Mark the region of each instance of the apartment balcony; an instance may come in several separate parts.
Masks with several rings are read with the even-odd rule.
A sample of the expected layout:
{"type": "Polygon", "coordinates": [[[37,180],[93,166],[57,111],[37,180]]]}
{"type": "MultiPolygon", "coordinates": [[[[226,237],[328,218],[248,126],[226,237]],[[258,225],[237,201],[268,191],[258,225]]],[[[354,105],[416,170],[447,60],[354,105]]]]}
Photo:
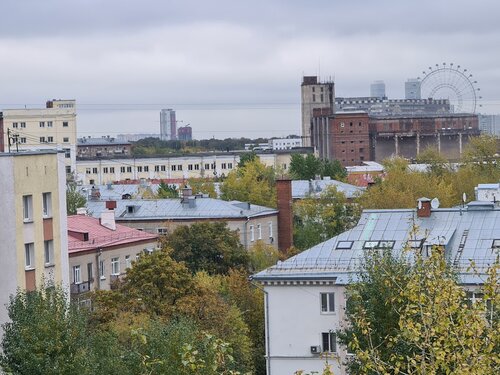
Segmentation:
{"type": "Polygon", "coordinates": [[[88,292],[91,290],[91,282],[89,281],[85,281],[87,282],[77,283],[79,284],[72,283],[70,286],[70,293],[74,295],[76,295],[88,292]]]}

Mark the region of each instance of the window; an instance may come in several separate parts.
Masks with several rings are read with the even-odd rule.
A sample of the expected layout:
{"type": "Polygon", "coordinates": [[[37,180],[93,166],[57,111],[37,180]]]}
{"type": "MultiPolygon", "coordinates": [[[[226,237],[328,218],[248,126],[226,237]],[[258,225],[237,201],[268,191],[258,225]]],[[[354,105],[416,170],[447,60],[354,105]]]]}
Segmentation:
{"type": "Polygon", "coordinates": [[[200,165],[199,164],[195,164],[194,167],[195,170],[199,170],[200,169],[200,165]]]}
{"type": "Polygon", "coordinates": [[[172,171],[176,171],[176,165],[172,165],[171,168],[172,171]]]}
{"type": "Polygon", "coordinates": [[[97,174],[98,172],[98,168],[95,167],[93,168],[92,169],[93,174],[97,174]]]}
{"type": "Polygon", "coordinates": [[[16,122],[15,121],[12,125],[13,128],[18,128],[18,123],[16,122]]]}
{"type": "Polygon", "coordinates": [[[33,206],[32,195],[27,195],[23,196],[23,218],[24,222],[29,222],[33,221],[33,206]]]}
{"type": "Polygon", "coordinates": [[[383,249],[393,249],[395,242],[396,241],[380,241],[378,247],[378,248],[383,249]]]}
{"type": "Polygon", "coordinates": [[[322,351],[325,352],[330,352],[335,353],[336,351],[336,334],[332,332],[325,332],[323,333],[322,334],[322,351]]]}
{"type": "Polygon", "coordinates": [[[93,263],[87,263],[87,272],[88,278],[86,279],[90,282],[94,281],[93,280],[93,263]]]}
{"type": "Polygon", "coordinates": [[[100,260],[99,263],[99,275],[101,279],[105,279],[105,265],[103,260],[100,260]]]}
{"type": "Polygon", "coordinates": [[[228,169],[226,167],[226,163],[222,163],[221,166],[222,169],[228,169]]]}
{"type": "Polygon", "coordinates": [[[166,228],[157,228],[157,233],[161,235],[165,235],[168,234],[168,229],[166,228]]]}
{"type": "Polygon", "coordinates": [[[206,170],[210,169],[210,164],[209,163],[205,163],[204,165],[204,169],[208,169],[206,170]]]}
{"type": "Polygon", "coordinates": [[[52,208],[51,193],[49,192],[47,192],[42,194],[43,214],[44,217],[48,217],[52,216],[52,208]]]}
{"type": "Polygon", "coordinates": [[[126,169],[125,167],[120,167],[120,171],[121,173],[125,173],[126,169]]]}
{"type": "Polygon", "coordinates": [[[119,258],[117,257],[111,259],[111,269],[112,275],[119,275],[120,273],[119,258]]]}
{"type": "Polygon", "coordinates": [[[66,173],[66,174],[70,174],[71,172],[71,166],[67,166],[65,167],[66,173]]]}
{"type": "Polygon", "coordinates": [[[333,293],[320,293],[321,305],[321,313],[331,313],[335,312],[335,302],[334,298],[335,294],[333,293]]]}
{"type": "Polygon", "coordinates": [[[27,269],[31,269],[35,268],[34,257],[34,243],[26,243],[25,246],[25,266],[27,269]]]}
{"type": "Polygon", "coordinates": [[[188,170],[191,171],[193,170],[193,165],[192,164],[188,164],[188,170]]]}
{"type": "Polygon", "coordinates": [[[46,240],[48,241],[44,241],[44,253],[45,265],[52,265],[54,262],[53,243],[53,241],[51,240],[46,240]]]}
{"type": "Polygon", "coordinates": [[[178,169],[177,167],[178,171],[182,171],[183,170],[183,166],[182,165],[178,165],[178,169]]]}
{"type": "Polygon", "coordinates": [[[63,127],[68,127],[68,122],[63,122],[63,127]]]}
{"type": "Polygon", "coordinates": [[[233,164],[232,163],[228,163],[228,169],[232,169],[233,168],[233,164]]]}
{"type": "Polygon", "coordinates": [[[91,168],[86,168],[86,174],[91,174],[91,168]]]}
{"type": "Polygon", "coordinates": [[[64,143],[68,143],[69,142],[69,138],[68,137],[64,137],[63,140],[64,143]]]}
{"type": "Polygon", "coordinates": [[[269,237],[272,238],[273,236],[273,223],[271,222],[268,223],[269,231],[269,237]]]}
{"type": "Polygon", "coordinates": [[[40,137],[39,139],[40,143],[45,143],[46,142],[45,137],[40,137]]]}
{"type": "Polygon", "coordinates": [[[53,122],[52,121],[48,121],[47,123],[47,127],[53,127],[53,122]]]}
{"type": "Polygon", "coordinates": [[[126,255],[125,258],[126,268],[131,268],[131,260],[130,255],[126,255]]]}
{"type": "Polygon", "coordinates": [[[337,244],[336,249],[351,249],[353,244],[353,241],[339,241],[337,244]]]}
{"type": "Polygon", "coordinates": [[[20,143],[25,144],[27,143],[27,139],[25,137],[21,137],[20,139],[20,143]]]}
{"type": "Polygon", "coordinates": [[[377,248],[378,244],[378,241],[365,241],[363,248],[366,249],[373,249],[377,248]]]}
{"type": "Polygon", "coordinates": [[[80,265],[76,265],[78,266],[73,266],[73,282],[74,284],[78,284],[81,283],[81,274],[80,265]]]}
{"type": "Polygon", "coordinates": [[[157,172],[161,171],[160,170],[160,166],[156,165],[154,167],[154,171],[157,172]]]}
{"type": "Polygon", "coordinates": [[[312,96],[312,101],[315,102],[316,101],[316,97],[314,93],[312,96]]]}
{"type": "Polygon", "coordinates": [[[104,167],[103,169],[103,173],[108,173],[108,167],[104,167]]]}
{"type": "Polygon", "coordinates": [[[128,166],[126,171],[129,173],[133,172],[132,171],[132,167],[130,166],[128,166]]]}
{"type": "Polygon", "coordinates": [[[166,166],[164,165],[161,166],[161,171],[164,171],[162,172],[166,171],[166,166]]]}
{"type": "Polygon", "coordinates": [[[137,168],[137,172],[142,172],[143,171],[143,167],[142,166],[138,166],[137,168]]]}
{"type": "Polygon", "coordinates": [[[492,248],[495,249],[500,249],[500,239],[494,239],[492,244],[492,248]]]}
{"type": "Polygon", "coordinates": [[[250,240],[252,243],[255,239],[254,232],[254,226],[252,225],[249,226],[250,232],[250,240]]]}
{"type": "Polygon", "coordinates": [[[149,166],[144,166],[144,172],[149,172],[149,166]]]}
{"type": "Polygon", "coordinates": [[[261,238],[262,240],[262,233],[261,224],[257,224],[257,233],[259,241],[261,238]]]}
{"type": "Polygon", "coordinates": [[[39,127],[41,128],[45,127],[45,122],[41,121],[43,122],[39,122],[39,127]]]}
{"type": "Polygon", "coordinates": [[[21,128],[26,128],[26,123],[25,122],[21,122],[20,125],[21,128]]]}
{"type": "Polygon", "coordinates": [[[70,149],[64,149],[65,154],[65,158],[70,158],[71,156],[71,154],[70,149]]]}
{"type": "Polygon", "coordinates": [[[110,169],[109,167],[110,173],[115,173],[115,168],[114,167],[110,167],[110,169]]]}

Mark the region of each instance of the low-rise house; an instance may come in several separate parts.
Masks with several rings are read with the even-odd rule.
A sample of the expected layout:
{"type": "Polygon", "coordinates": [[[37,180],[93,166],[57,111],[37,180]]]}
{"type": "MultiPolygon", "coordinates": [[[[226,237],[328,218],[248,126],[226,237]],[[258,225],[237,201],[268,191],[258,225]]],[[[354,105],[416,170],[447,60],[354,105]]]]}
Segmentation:
{"type": "Polygon", "coordinates": [[[311,248],[285,261],[281,262],[253,276],[253,280],[263,285],[265,292],[267,374],[290,374],[299,369],[322,372],[324,361],[319,354],[326,353],[337,358],[338,362],[333,360],[335,374],[345,374],[345,370],[341,364],[347,357],[346,349],[337,345],[335,332],[344,322],[345,294],[346,286],[355,279],[365,252],[388,247],[397,253],[407,246],[426,255],[436,245],[443,248],[448,259],[458,270],[461,284],[473,294],[485,278],[485,272],[498,256],[500,247],[500,210],[491,202],[471,202],[466,207],[448,208],[437,208],[437,202],[422,198],[417,209],[364,210],[356,227],[311,248]],[[475,262],[478,273],[469,270],[471,260],[475,262]]]}
{"type": "Polygon", "coordinates": [[[132,150],[132,146],[130,142],[112,137],[108,136],[104,136],[100,138],[84,137],[77,140],[77,158],[84,158],[107,157],[118,155],[130,155],[132,150]]]}
{"type": "MultiPolygon", "coordinates": [[[[177,227],[183,225],[190,225],[197,222],[210,221],[225,221],[230,229],[239,231],[240,241],[248,250],[259,240],[278,248],[277,218],[279,212],[275,209],[238,201],[226,201],[206,197],[202,195],[191,196],[189,191],[182,199],[132,199],[112,201],[116,205],[115,214],[116,222],[126,226],[150,233],[157,234],[168,234],[177,227]]],[[[87,202],[88,215],[99,218],[109,202],[92,200],[87,202]]]]}
{"type": "Polygon", "coordinates": [[[68,217],[68,241],[69,263],[69,275],[71,296],[80,300],[85,300],[85,293],[94,290],[110,290],[113,280],[124,274],[141,252],[154,250],[157,246],[158,236],[115,223],[113,210],[107,209],[101,213],[100,219],[83,215],[73,215],[68,217]]]}

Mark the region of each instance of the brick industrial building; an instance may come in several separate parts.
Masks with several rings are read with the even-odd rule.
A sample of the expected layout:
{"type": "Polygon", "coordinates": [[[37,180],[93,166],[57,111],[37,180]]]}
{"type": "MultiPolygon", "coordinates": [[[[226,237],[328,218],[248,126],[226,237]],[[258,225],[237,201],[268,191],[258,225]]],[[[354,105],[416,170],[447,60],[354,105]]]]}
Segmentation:
{"type": "Polygon", "coordinates": [[[365,160],[380,161],[391,156],[396,155],[410,159],[414,158],[427,147],[434,147],[450,160],[458,159],[470,137],[479,135],[478,116],[473,114],[448,114],[383,116],[369,115],[362,111],[339,112],[331,115],[328,110],[313,110],[313,117],[311,130],[312,138],[312,143],[321,158],[330,159],[338,159],[344,166],[359,165],[365,160]]]}

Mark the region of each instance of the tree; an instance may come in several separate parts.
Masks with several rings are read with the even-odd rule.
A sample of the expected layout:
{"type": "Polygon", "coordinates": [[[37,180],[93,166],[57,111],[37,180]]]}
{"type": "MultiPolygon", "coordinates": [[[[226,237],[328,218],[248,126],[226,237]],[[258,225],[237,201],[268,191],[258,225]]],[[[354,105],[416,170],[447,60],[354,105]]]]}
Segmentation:
{"type": "Polygon", "coordinates": [[[278,260],[282,259],[282,253],[277,249],[273,246],[262,241],[263,240],[258,240],[251,248],[249,252],[249,265],[252,272],[258,272],[263,270],[271,266],[276,264],[278,260]]]}
{"type": "Polygon", "coordinates": [[[291,158],[290,167],[289,171],[292,178],[298,180],[313,180],[318,176],[322,178],[326,176],[338,180],[344,180],[347,176],[347,172],[338,160],[329,161],[329,160],[316,158],[315,154],[309,154],[305,157],[299,154],[293,154],[291,158]]]}
{"type": "Polygon", "coordinates": [[[179,193],[177,187],[174,185],[170,185],[163,182],[160,182],[157,192],[157,197],[161,199],[175,198],[179,198],[179,193]]]}
{"type": "Polygon", "coordinates": [[[230,172],[221,186],[221,198],[225,200],[236,200],[269,207],[276,207],[275,172],[273,168],[265,166],[258,158],[254,160],[246,162],[244,166],[230,172]]]}
{"type": "Polygon", "coordinates": [[[84,315],[76,308],[68,303],[67,296],[63,290],[59,288],[54,289],[38,290],[32,292],[18,291],[16,295],[11,296],[8,311],[11,322],[3,324],[4,334],[2,341],[2,353],[0,359],[2,369],[8,373],[23,375],[66,374],[84,374],[87,366],[87,340],[85,327],[86,321],[84,315]]]}
{"type": "Polygon", "coordinates": [[[249,162],[253,162],[258,159],[258,158],[257,154],[253,151],[252,151],[240,155],[240,159],[238,164],[238,168],[242,168],[243,167],[249,162]]]}
{"type": "Polygon", "coordinates": [[[195,194],[207,194],[211,198],[217,198],[217,194],[214,183],[213,181],[207,178],[203,179],[199,178],[193,178],[188,180],[188,184],[192,189],[192,193],[195,194]]]}
{"type": "Polygon", "coordinates": [[[205,271],[211,274],[226,274],[230,268],[247,267],[248,261],[248,256],[246,251],[240,243],[238,232],[230,230],[225,222],[202,222],[193,224],[190,226],[179,226],[165,240],[165,245],[173,249],[172,254],[173,259],[179,262],[184,262],[192,273],[199,271],[205,271]]]}
{"type": "Polygon", "coordinates": [[[336,235],[350,228],[356,224],[359,216],[358,207],[353,204],[349,204],[344,194],[337,191],[336,186],[330,186],[322,192],[319,197],[310,197],[300,200],[295,203],[293,208],[294,216],[294,244],[300,249],[305,249],[311,247],[336,235]]]}
{"type": "Polygon", "coordinates": [[[357,374],[413,374],[417,375],[432,374],[495,374],[500,365],[500,321],[489,308],[497,308],[500,301],[499,261],[488,270],[489,276],[481,290],[484,294],[483,301],[478,303],[468,303],[464,289],[458,284],[456,274],[446,262],[445,249],[435,246],[429,256],[423,256],[420,252],[412,253],[413,262],[404,262],[396,267],[396,273],[375,259],[371,273],[383,290],[385,295],[377,297],[373,286],[355,284],[348,291],[354,307],[346,310],[349,326],[339,337],[355,355],[351,372],[357,374]],[[371,291],[366,297],[358,292],[371,291]]]}
{"type": "Polygon", "coordinates": [[[431,147],[428,147],[418,154],[416,159],[418,163],[426,164],[428,165],[427,170],[430,173],[434,175],[441,176],[447,172],[450,172],[451,167],[446,158],[435,148],[431,147]]]}
{"type": "Polygon", "coordinates": [[[77,190],[77,186],[74,182],[69,182],[66,187],[66,191],[67,215],[73,215],[77,213],[77,209],[81,207],[85,207],[86,203],[86,198],[77,190]]]}

